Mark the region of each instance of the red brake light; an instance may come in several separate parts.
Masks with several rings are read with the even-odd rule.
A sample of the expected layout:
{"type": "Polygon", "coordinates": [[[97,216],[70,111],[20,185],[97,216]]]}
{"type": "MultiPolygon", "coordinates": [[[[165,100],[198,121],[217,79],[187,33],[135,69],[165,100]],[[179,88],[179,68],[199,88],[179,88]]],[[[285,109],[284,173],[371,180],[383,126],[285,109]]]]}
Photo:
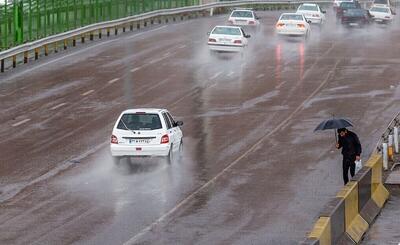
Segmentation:
{"type": "Polygon", "coordinates": [[[234,40],[234,44],[241,44],[243,42],[240,40],[234,40]]]}
{"type": "Polygon", "coordinates": [[[111,143],[114,144],[118,144],[118,140],[116,136],[114,135],[112,135],[111,138],[111,143]]]}
{"type": "Polygon", "coordinates": [[[305,28],[305,25],[303,24],[298,24],[296,25],[300,28],[305,28]]]}
{"type": "Polygon", "coordinates": [[[389,19],[391,17],[389,16],[385,16],[385,18],[389,19]]]}
{"type": "Polygon", "coordinates": [[[216,39],[212,38],[208,38],[210,39],[207,41],[212,42],[216,42],[216,39]]]}
{"type": "Polygon", "coordinates": [[[166,133],[166,135],[163,135],[161,139],[161,144],[164,144],[169,143],[169,137],[166,133]]]}
{"type": "Polygon", "coordinates": [[[280,27],[282,27],[286,24],[282,23],[279,23],[275,26],[280,27]]]}
{"type": "Polygon", "coordinates": [[[255,21],[249,21],[248,24],[253,25],[255,24],[255,21]]]}

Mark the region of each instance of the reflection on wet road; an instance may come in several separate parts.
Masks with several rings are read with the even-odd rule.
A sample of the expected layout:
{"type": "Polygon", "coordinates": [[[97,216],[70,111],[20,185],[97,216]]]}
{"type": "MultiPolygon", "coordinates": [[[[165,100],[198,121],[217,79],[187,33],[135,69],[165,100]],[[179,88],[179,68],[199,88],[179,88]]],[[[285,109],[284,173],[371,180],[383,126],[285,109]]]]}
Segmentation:
{"type": "Polygon", "coordinates": [[[124,244],[293,244],[301,240],[310,229],[319,211],[342,185],[340,154],[334,149],[333,134],[312,132],[316,125],[333,114],[352,118],[365,150],[362,158],[367,158],[386,124],[397,111],[400,98],[398,32],[397,22],[386,29],[374,25],[367,30],[342,28],[331,18],[323,28],[314,27],[310,40],[278,38],[273,34],[278,12],[261,12],[262,29],[252,35],[244,55],[226,54],[211,55],[206,44],[206,34],[216,24],[225,20],[226,16],[193,20],[172,25],[133,37],[121,38],[87,51],[68,51],[68,57],[31,71],[29,75],[8,74],[1,78],[0,89],[0,146],[2,153],[0,168],[0,244],[124,244]],[[121,110],[135,107],[166,107],[184,123],[184,156],[169,166],[161,159],[133,159],[113,166],[109,152],[108,143],[112,126],[121,110]],[[381,36],[388,33],[388,37],[382,40],[381,36]]]}

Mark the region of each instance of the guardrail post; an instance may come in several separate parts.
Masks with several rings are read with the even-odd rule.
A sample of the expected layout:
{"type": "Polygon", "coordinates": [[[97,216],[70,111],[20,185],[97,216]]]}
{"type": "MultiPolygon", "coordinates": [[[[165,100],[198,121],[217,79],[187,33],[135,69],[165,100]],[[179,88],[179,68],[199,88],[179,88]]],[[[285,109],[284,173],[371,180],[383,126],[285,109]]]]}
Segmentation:
{"type": "Polygon", "coordinates": [[[145,27],[147,27],[147,22],[148,21],[144,20],[143,25],[145,27]]]}
{"type": "Polygon", "coordinates": [[[387,170],[388,168],[388,145],[387,143],[383,143],[382,146],[383,162],[383,166],[384,170],[387,170]]]}
{"type": "Polygon", "coordinates": [[[110,30],[111,29],[107,28],[107,35],[109,38],[110,34],[110,30]]]}
{"type": "Polygon", "coordinates": [[[102,29],[99,29],[98,32],[98,38],[101,39],[102,37],[102,29]]]}
{"type": "Polygon", "coordinates": [[[154,20],[152,18],[150,21],[150,25],[153,25],[154,24],[154,20]]]}
{"type": "Polygon", "coordinates": [[[54,52],[57,53],[58,51],[58,44],[56,41],[54,44],[54,52]]]}
{"type": "Polygon", "coordinates": [[[16,66],[16,56],[15,54],[12,58],[13,60],[13,68],[17,67],[16,66]]]}
{"type": "Polygon", "coordinates": [[[126,27],[124,25],[122,29],[123,31],[124,34],[126,31],[126,27]]]}
{"type": "Polygon", "coordinates": [[[137,21],[136,28],[138,31],[141,27],[140,24],[140,20],[138,23],[137,21]]]}
{"type": "Polygon", "coordinates": [[[72,42],[72,46],[75,47],[76,45],[76,38],[74,35],[72,42]]]}
{"type": "Polygon", "coordinates": [[[66,50],[67,49],[68,43],[67,39],[65,39],[64,42],[64,50],[66,50]]]}
{"type": "Polygon", "coordinates": [[[118,35],[118,27],[115,27],[114,34],[117,35],[118,35]]]}
{"type": "Polygon", "coordinates": [[[24,64],[28,63],[28,51],[25,51],[24,54],[24,64]]]}
{"type": "Polygon", "coordinates": [[[35,48],[34,52],[35,50],[35,60],[37,60],[39,55],[39,49],[37,48],[35,48]]]}
{"type": "Polygon", "coordinates": [[[173,22],[176,22],[176,18],[177,17],[173,16],[173,22]]]}
{"type": "Polygon", "coordinates": [[[399,153],[399,136],[398,127],[394,127],[394,140],[395,152],[398,153],[399,153]]]}
{"type": "Polygon", "coordinates": [[[81,39],[81,43],[85,43],[85,38],[84,34],[82,34],[81,39]]]}
{"type": "Polygon", "coordinates": [[[0,70],[3,74],[4,71],[4,67],[5,69],[4,64],[4,59],[1,60],[1,65],[0,70]]]}
{"type": "Polygon", "coordinates": [[[393,160],[393,135],[389,135],[388,138],[388,155],[389,159],[393,160]]]}
{"type": "Polygon", "coordinates": [[[210,16],[213,16],[214,10],[214,8],[211,8],[210,11],[210,16]]]}
{"type": "Polygon", "coordinates": [[[133,31],[133,23],[130,23],[130,31],[133,31]]]}
{"type": "Polygon", "coordinates": [[[93,41],[93,34],[94,33],[90,32],[90,36],[88,37],[90,37],[90,41],[93,41]]]}
{"type": "Polygon", "coordinates": [[[48,45],[44,45],[45,51],[45,56],[48,56],[48,45]]]}

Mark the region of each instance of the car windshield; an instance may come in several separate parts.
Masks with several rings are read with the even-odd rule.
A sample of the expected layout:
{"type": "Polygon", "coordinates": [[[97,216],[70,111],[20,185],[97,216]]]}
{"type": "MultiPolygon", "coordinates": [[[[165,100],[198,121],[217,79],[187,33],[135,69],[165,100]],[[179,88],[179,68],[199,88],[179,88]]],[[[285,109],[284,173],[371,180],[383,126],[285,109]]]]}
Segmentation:
{"type": "Polygon", "coordinates": [[[234,11],[231,15],[231,17],[236,17],[249,18],[253,18],[253,15],[251,11],[234,11]]]}
{"type": "Polygon", "coordinates": [[[350,10],[346,11],[344,15],[347,16],[363,16],[365,15],[365,11],[361,9],[348,9],[350,10]]]}
{"type": "Polygon", "coordinates": [[[119,122],[117,126],[118,129],[127,130],[152,130],[161,129],[162,127],[160,119],[158,114],[137,113],[134,113],[130,114],[124,114],[119,122]]]}
{"type": "Polygon", "coordinates": [[[387,8],[374,7],[369,10],[372,12],[378,12],[385,13],[389,13],[389,9],[387,8]]]}
{"type": "Polygon", "coordinates": [[[313,11],[318,11],[318,7],[315,5],[301,5],[298,10],[313,11]]]}
{"type": "Polygon", "coordinates": [[[298,14],[285,14],[281,16],[280,19],[281,20],[296,20],[303,21],[303,16],[298,14]]]}
{"type": "Polygon", "coordinates": [[[357,5],[353,2],[342,2],[340,5],[341,8],[346,9],[352,9],[357,8],[357,5]]]}
{"type": "Polygon", "coordinates": [[[216,34],[231,35],[236,35],[240,36],[241,34],[241,32],[239,28],[225,27],[217,27],[213,30],[212,34],[216,34]]]}
{"type": "Polygon", "coordinates": [[[374,4],[388,4],[388,1],[386,0],[374,0],[373,3],[374,4]]]}

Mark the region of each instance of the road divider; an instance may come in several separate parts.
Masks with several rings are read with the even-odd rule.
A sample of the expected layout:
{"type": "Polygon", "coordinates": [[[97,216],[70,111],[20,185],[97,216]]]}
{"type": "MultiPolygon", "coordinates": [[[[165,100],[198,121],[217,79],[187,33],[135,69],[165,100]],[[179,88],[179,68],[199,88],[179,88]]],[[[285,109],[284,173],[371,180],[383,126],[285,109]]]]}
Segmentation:
{"type": "Polygon", "coordinates": [[[347,244],[359,244],[368,229],[383,207],[389,196],[389,192],[384,186],[382,180],[383,158],[381,154],[374,153],[369,159],[365,165],[337,194],[324,208],[321,212],[312,230],[301,244],[318,244],[322,245],[347,244]]]}

